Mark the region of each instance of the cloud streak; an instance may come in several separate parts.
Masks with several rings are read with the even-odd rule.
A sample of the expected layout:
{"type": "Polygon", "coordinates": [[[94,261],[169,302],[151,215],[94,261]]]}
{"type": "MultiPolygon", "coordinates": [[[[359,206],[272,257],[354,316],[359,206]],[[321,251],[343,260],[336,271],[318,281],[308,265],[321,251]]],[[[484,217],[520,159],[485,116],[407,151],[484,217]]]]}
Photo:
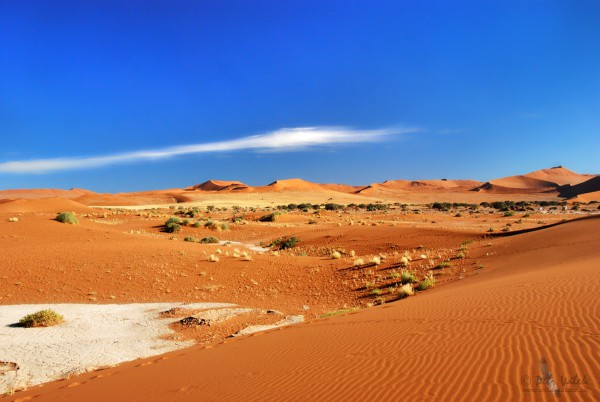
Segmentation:
{"type": "Polygon", "coordinates": [[[341,127],[301,127],[299,128],[285,128],[262,134],[224,141],[187,145],[98,156],[82,157],[56,158],[0,162],[0,173],[46,173],[57,171],[85,169],[112,165],[170,158],[184,155],[248,150],[278,152],[309,149],[314,147],[341,144],[380,142],[393,135],[422,131],[417,128],[396,128],[369,130],[359,130],[341,127]]]}

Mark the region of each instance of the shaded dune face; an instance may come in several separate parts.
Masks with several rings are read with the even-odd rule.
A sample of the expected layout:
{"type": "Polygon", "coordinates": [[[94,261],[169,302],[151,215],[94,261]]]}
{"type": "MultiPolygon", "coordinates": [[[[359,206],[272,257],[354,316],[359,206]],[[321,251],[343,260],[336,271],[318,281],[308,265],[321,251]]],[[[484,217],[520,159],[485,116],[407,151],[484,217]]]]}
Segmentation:
{"type": "Polygon", "coordinates": [[[140,363],[135,362],[23,392],[18,397],[39,397],[39,401],[52,400],[121,401],[134,399],[151,401],[168,400],[351,400],[362,394],[378,400],[479,400],[492,401],[525,400],[545,393],[544,384],[536,384],[536,377],[552,372],[559,388],[573,401],[594,400],[599,391],[596,376],[600,350],[596,333],[600,325],[598,289],[600,285],[600,218],[578,220],[523,234],[494,240],[493,244],[474,252],[474,257],[485,267],[480,274],[395,303],[336,317],[331,317],[208,348],[197,347],[140,363]],[[562,383],[560,379],[575,376],[589,379],[582,392],[568,392],[577,386],[562,383]]]}

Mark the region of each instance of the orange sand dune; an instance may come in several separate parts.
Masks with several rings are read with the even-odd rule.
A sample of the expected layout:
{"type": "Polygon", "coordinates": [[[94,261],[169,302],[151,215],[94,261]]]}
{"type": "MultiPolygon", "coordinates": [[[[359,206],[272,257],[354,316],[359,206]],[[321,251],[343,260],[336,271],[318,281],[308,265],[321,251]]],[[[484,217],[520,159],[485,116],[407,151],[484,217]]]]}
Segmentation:
{"type": "Polygon", "coordinates": [[[532,178],[552,182],[559,186],[568,184],[573,185],[581,183],[595,176],[596,175],[584,174],[579,174],[561,166],[548,169],[543,169],[526,174],[525,176],[532,178]]]}
{"type": "Polygon", "coordinates": [[[228,191],[251,190],[251,187],[239,181],[225,181],[213,180],[209,180],[197,185],[196,185],[191,188],[192,190],[213,191],[228,191]]]}
{"type": "Polygon", "coordinates": [[[89,190],[73,188],[69,190],[55,189],[22,189],[4,190],[0,190],[0,199],[33,199],[59,197],[68,198],[75,198],[83,196],[97,194],[89,190]]]}
{"type": "Polygon", "coordinates": [[[472,180],[443,180],[421,180],[417,181],[399,180],[391,180],[380,183],[374,183],[355,192],[358,194],[373,196],[382,195],[400,194],[408,192],[430,192],[435,193],[452,191],[453,192],[461,192],[470,190],[482,184],[483,183],[472,180]]]}
{"type": "Polygon", "coordinates": [[[15,394],[15,399],[35,398],[40,401],[69,400],[85,401],[306,400],[322,401],[366,399],[375,400],[497,401],[554,399],[536,379],[541,375],[539,361],[544,357],[558,386],[569,401],[599,400],[599,381],[597,364],[600,359],[600,344],[598,337],[600,302],[597,293],[600,283],[600,218],[575,221],[538,231],[490,241],[493,245],[472,251],[482,268],[479,274],[416,295],[401,301],[338,317],[325,318],[260,335],[232,341],[209,348],[197,347],[148,360],[128,363],[118,367],[87,374],[15,394]],[[563,383],[574,376],[587,383],[578,385],[563,383]]]}
{"type": "Polygon", "coordinates": [[[561,166],[535,171],[524,175],[512,176],[492,180],[474,189],[480,191],[492,193],[534,193],[555,191],[560,186],[578,184],[590,179],[594,175],[589,175],[579,174],[561,166]]]}
{"type": "Polygon", "coordinates": [[[291,178],[293,179],[277,180],[266,186],[259,187],[260,190],[265,191],[321,191],[325,190],[323,186],[319,184],[311,182],[298,178],[291,178]]]}
{"type": "Polygon", "coordinates": [[[586,181],[578,184],[572,185],[567,185],[563,186],[559,189],[561,197],[570,198],[584,196],[583,198],[590,198],[590,200],[596,199],[597,195],[592,194],[595,193],[600,192],[600,176],[596,176],[586,181]]]}
{"type": "Polygon", "coordinates": [[[0,201],[0,212],[20,213],[29,212],[49,212],[54,213],[63,211],[74,212],[98,212],[97,209],[90,208],[83,204],[68,198],[54,197],[56,198],[28,199],[4,200],[0,201]]]}
{"type": "Polygon", "coordinates": [[[569,199],[569,201],[574,202],[579,202],[583,203],[596,202],[600,201],[600,191],[592,191],[594,192],[583,193],[585,194],[580,194],[574,197],[569,199]]]}

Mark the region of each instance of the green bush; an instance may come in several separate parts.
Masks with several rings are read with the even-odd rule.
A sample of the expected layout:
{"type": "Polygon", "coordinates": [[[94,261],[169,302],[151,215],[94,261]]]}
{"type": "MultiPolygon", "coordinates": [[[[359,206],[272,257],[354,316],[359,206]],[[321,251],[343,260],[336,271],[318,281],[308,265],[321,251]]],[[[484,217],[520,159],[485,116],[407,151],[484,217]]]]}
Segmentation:
{"type": "Polygon", "coordinates": [[[268,247],[272,247],[276,249],[283,250],[292,248],[296,246],[300,241],[300,239],[296,237],[291,237],[285,240],[281,238],[276,239],[271,242],[268,246],[268,247]]]}
{"type": "Polygon", "coordinates": [[[183,240],[187,242],[196,242],[196,238],[192,236],[185,236],[183,240]]]}
{"type": "Polygon", "coordinates": [[[50,309],[46,309],[25,316],[19,320],[19,325],[26,327],[44,327],[56,325],[63,321],[63,316],[50,309]]]}
{"type": "Polygon", "coordinates": [[[269,214],[261,216],[259,219],[260,222],[275,222],[278,216],[282,214],[279,212],[274,212],[269,214]]]}
{"type": "Polygon", "coordinates": [[[216,237],[212,236],[207,236],[209,237],[205,237],[199,240],[199,243],[207,243],[209,244],[218,243],[219,241],[216,237]]]}
{"type": "Polygon", "coordinates": [[[428,276],[422,281],[418,284],[417,289],[418,290],[422,291],[434,286],[436,282],[434,277],[432,276],[428,276]]]}
{"type": "Polygon", "coordinates": [[[171,217],[165,222],[164,227],[164,231],[168,233],[175,233],[180,231],[181,229],[180,223],[180,219],[176,217],[171,217]]]}
{"type": "Polygon", "coordinates": [[[402,270],[400,276],[402,284],[403,283],[413,283],[417,282],[417,278],[416,277],[412,272],[402,270]]]}
{"type": "Polygon", "coordinates": [[[62,223],[73,224],[79,224],[78,220],[73,213],[69,212],[61,212],[57,214],[56,219],[58,221],[62,223]]]}
{"type": "Polygon", "coordinates": [[[203,225],[207,228],[213,230],[220,230],[220,227],[218,223],[214,221],[210,220],[209,220],[203,225]]]}
{"type": "Polygon", "coordinates": [[[325,203],[324,209],[330,211],[336,211],[344,208],[344,206],[339,204],[331,203],[327,203],[326,205],[325,203]]]}

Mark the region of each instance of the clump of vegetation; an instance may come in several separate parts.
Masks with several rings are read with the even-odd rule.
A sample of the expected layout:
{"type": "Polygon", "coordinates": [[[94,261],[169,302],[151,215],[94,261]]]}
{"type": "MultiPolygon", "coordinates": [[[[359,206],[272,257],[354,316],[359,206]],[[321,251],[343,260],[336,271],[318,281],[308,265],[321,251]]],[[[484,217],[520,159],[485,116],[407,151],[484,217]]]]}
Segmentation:
{"type": "Polygon", "coordinates": [[[73,224],[79,224],[78,220],[72,212],[61,212],[59,213],[58,213],[55,219],[60,222],[62,223],[73,224]]]}
{"type": "Polygon", "coordinates": [[[205,237],[199,240],[199,243],[203,243],[210,244],[218,243],[219,241],[216,237],[212,236],[207,236],[209,237],[205,237]]]}
{"type": "Polygon", "coordinates": [[[429,275],[418,284],[417,289],[417,290],[422,291],[434,286],[436,283],[435,279],[433,275],[429,275]]]}
{"type": "Polygon", "coordinates": [[[208,261],[211,262],[217,262],[219,261],[219,257],[214,254],[210,254],[208,258],[208,261]]]}
{"type": "Polygon", "coordinates": [[[358,258],[354,260],[353,265],[356,266],[360,266],[364,265],[364,260],[362,258],[358,258]]]}
{"type": "Polygon", "coordinates": [[[9,220],[7,221],[12,222],[17,222],[19,221],[18,217],[11,217],[7,219],[9,220]]]}
{"type": "Polygon", "coordinates": [[[384,292],[381,289],[377,288],[373,288],[372,290],[371,288],[370,294],[373,295],[380,295],[384,292]]]}
{"type": "Polygon", "coordinates": [[[379,203],[370,203],[366,205],[366,210],[371,212],[376,211],[385,211],[388,209],[388,205],[383,204],[379,203]]]}
{"type": "Polygon", "coordinates": [[[229,225],[226,223],[221,223],[219,226],[221,230],[226,231],[230,230],[229,229],[229,225]]]}
{"type": "Polygon", "coordinates": [[[196,238],[192,236],[185,236],[183,240],[187,242],[196,242],[196,238]]]}
{"type": "Polygon", "coordinates": [[[506,212],[505,212],[503,216],[506,217],[514,216],[515,215],[515,211],[508,211],[506,212]]]}
{"type": "Polygon", "coordinates": [[[341,254],[339,251],[335,251],[335,249],[331,254],[331,258],[334,259],[340,259],[342,255],[341,254]]]}
{"type": "Polygon", "coordinates": [[[344,206],[339,204],[332,203],[328,203],[324,205],[324,209],[328,211],[337,211],[344,208],[344,206]]]}
{"type": "Polygon", "coordinates": [[[401,274],[397,272],[392,272],[388,275],[388,279],[395,279],[400,278],[401,274]]]}
{"type": "Polygon", "coordinates": [[[59,324],[64,320],[63,316],[54,311],[50,309],[46,309],[25,316],[19,320],[19,325],[29,328],[30,327],[46,327],[55,325],[59,324]]]}
{"type": "Polygon", "coordinates": [[[165,222],[164,227],[164,231],[168,233],[175,233],[181,231],[180,220],[178,217],[171,217],[165,222]]]}
{"type": "Polygon", "coordinates": [[[461,251],[457,253],[456,258],[460,259],[464,259],[466,256],[464,252],[462,251],[461,251]]]}
{"type": "Polygon", "coordinates": [[[184,219],[181,223],[182,226],[189,226],[191,222],[191,220],[189,219],[184,219]]]}
{"type": "Polygon", "coordinates": [[[212,230],[218,230],[220,229],[219,224],[211,220],[207,220],[209,221],[205,222],[204,227],[205,227],[212,230]]]}
{"type": "Polygon", "coordinates": [[[404,298],[410,296],[414,294],[413,286],[409,283],[402,285],[397,291],[398,297],[399,298],[404,298]]]}
{"type": "Polygon", "coordinates": [[[404,283],[413,283],[417,282],[417,279],[413,272],[402,270],[400,274],[401,282],[404,283]]]}
{"type": "Polygon", "coordinates": [[[402,256],[400,260],[400,265],[404,267],[406,267],[408,266],[410,262],[407,256],[402,256]]]}
{"type": "Polygon", "coordinates": [[[440,269],[449,268],[451,265],[451,263],[446,261],[443,261],[434,268],[436,269],[440,269]]]}
{"type": "Polygon", "coordinates": [[[197,228],[201,227],[202,226],[202,222],[201,221],[197,221],[193,223],[192,226],[192,227],[197,228]]]}
{"type": "Polygon", "coordinates": [[[278,219],[276,218],[281,215],[281,212],[274,212],[269,214],[261,216],[259,219],[260,222],[274,222],[278,219]]]}
{"type": "Polygon", "coordinates": [[[376,265],[377,266],[381,264],[381,257],[377,256],[374,256],[372,259],[372,263],[376,265]]]}
{"type": "Polygon", "coordinates": [[[279,238],[278,238],[272,241],[268,244],[267,243],[267,247],[271,247],[277,250],[282,250],[289,249],[294,247],[301,241],[299,238],[295,237],[291,237],[287,239],[279,238]]]}

